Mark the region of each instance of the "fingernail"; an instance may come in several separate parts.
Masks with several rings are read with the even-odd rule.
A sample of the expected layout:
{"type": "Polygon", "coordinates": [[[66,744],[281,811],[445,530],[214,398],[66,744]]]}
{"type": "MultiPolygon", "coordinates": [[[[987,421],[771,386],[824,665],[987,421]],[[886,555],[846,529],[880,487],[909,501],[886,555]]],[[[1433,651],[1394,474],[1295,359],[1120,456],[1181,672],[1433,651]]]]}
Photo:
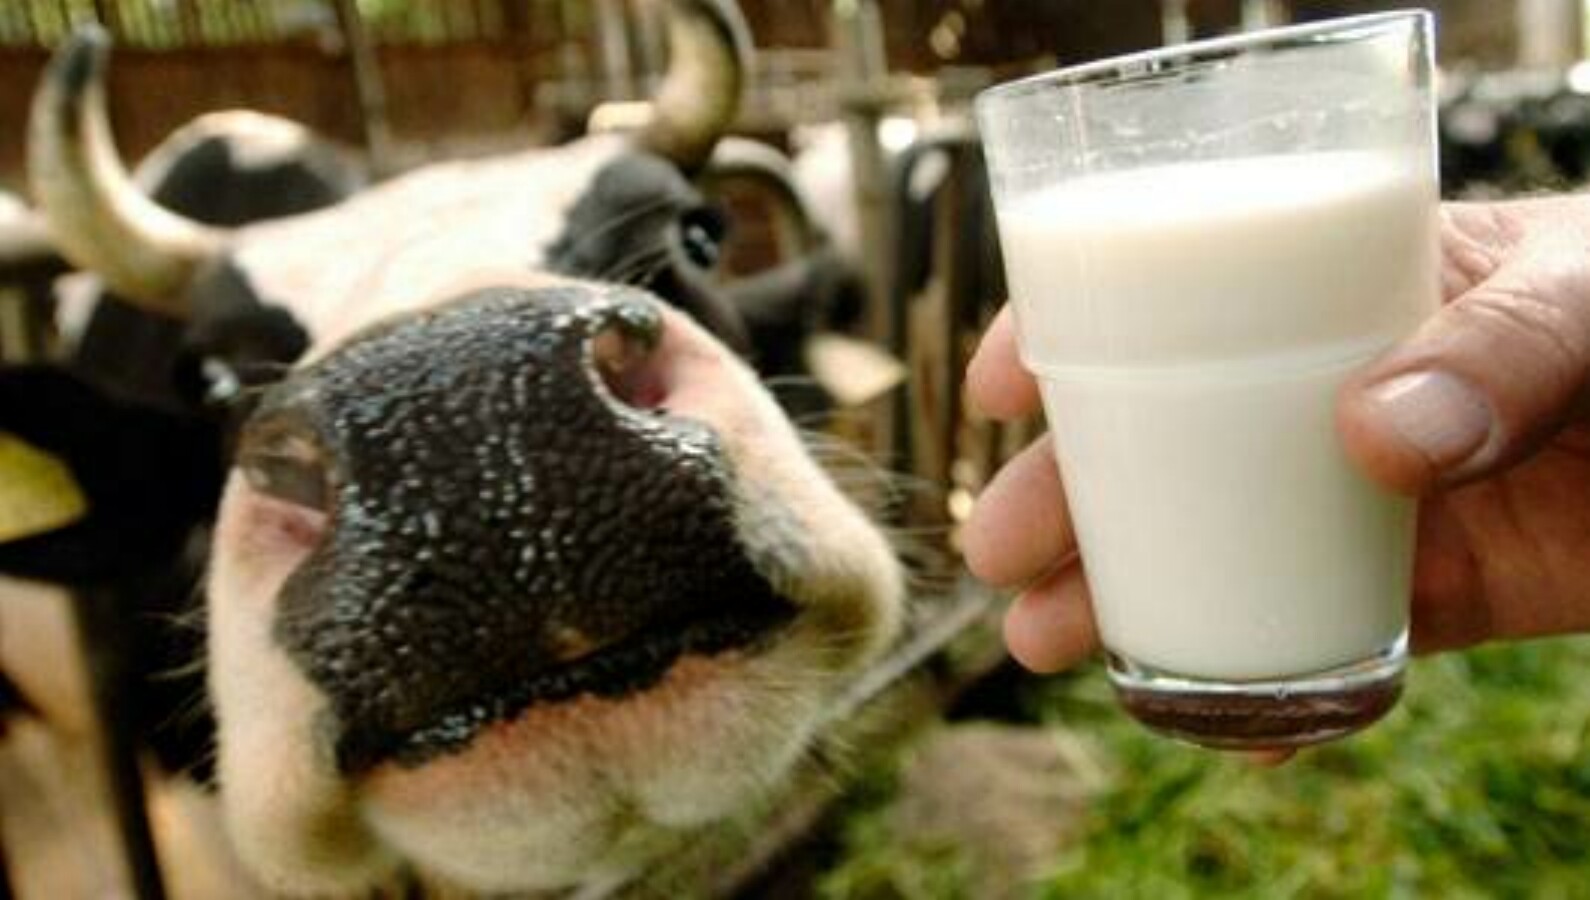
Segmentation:
{"type": "Polygon", "coordinates": [[[1485,443],[1491,431],[1493,422],[1489,407],[1484,399],[1458,378],[1438,370],[1400,375],[1369,390],[1368,399],[1390,426],[1424,455],[1435,468],[1445,470],[1468,459],[1485,443]]]}

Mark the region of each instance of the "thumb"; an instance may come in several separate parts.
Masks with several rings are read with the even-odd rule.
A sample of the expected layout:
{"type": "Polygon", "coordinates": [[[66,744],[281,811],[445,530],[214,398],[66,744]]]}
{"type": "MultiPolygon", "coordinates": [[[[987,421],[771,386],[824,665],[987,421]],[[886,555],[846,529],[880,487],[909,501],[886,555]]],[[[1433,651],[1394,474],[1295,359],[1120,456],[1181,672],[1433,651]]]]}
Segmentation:
{"type": "MultiPolygon", "coordinates": [[[[1586,412],[1590,377],[1590,239],[1563,216],[1570,208],[1553,203],[1554,221],[1524,238],[1517,235],[1530,223],[1514,221],[1496,230],[1498,246],[1487,247],[1464,233],[1460,217],[1451,218],[1445,240],[1449,291],[1457,295],[1411,337],[1350,379],[1338,397],[1337,426],[1346,450],[1371,478],[1400,491],[1414,494],[1487,476],[1516,462],[1552,437],[1567,421],[1586,412]],[[1452,290],[1453,272],[1472,274],[1452,290]]],[[[1506,210],[1490,212],[1491,223],[1506,220],[1506,210]]]]}

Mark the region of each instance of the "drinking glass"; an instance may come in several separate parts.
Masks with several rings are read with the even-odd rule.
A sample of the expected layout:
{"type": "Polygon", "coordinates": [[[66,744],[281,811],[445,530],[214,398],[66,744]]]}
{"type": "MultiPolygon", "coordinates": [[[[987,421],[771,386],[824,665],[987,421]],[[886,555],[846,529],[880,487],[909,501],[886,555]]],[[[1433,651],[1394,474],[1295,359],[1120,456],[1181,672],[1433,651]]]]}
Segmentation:
{"type": "Polygon", "coordinates": [[[1056,71],[989,89],[976,102],[1023,361],[1039,382],[1112,682],[1126,710],[1150,727],[1199,744],[1227,748],[1276,748],[1328,740],[1368,725],[1396,704],[1405,663],[1415,506],[1373,485],[1350,464],[1333,429],[1333,399],[1347,374],[1410,332],[1438,303],[1438,211],[1431,17],[1410,11],[1342,19],[1178,46],[1056,71]]]}

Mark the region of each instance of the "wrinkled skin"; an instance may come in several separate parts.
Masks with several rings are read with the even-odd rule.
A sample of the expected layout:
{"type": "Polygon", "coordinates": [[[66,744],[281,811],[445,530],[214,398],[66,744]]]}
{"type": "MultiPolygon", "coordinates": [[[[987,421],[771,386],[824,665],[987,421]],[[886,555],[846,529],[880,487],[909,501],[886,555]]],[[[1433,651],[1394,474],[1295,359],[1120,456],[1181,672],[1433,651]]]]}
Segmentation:
{"type": "Polygon", "coordinates": [[[1443,236],[1445,315],[1359,375],[1347,389],[1342,421],[1344,441],[1364,467],[1387,485],[1424,496],[1415,577],[1413,632],[1415,649],[1424,652],[1460,648],[1487,641],[1590,630],[1590,260],[1590,212],[1580,200],[1569,199],[1508,204],[1448,206],[1443,236]],[[1434,361],[1487,387],[1498,425],[1467,460],[1429,459],[1373,434],[1374,422],[1355,418],[1352,390],[1434,361]]]}

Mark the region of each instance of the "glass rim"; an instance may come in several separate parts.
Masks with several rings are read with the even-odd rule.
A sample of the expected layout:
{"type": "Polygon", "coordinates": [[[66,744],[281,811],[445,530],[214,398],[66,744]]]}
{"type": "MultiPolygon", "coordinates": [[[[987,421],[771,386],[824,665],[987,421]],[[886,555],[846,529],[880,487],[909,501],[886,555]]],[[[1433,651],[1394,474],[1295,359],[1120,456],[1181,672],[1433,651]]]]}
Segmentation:
{"type": "Polygon", "coordinates": [[[1382,12],[1362,14],[1199,40],[1134,52],[1077,64],[1030,75],[990,87],[980,92],[975,101],[977,106],[1006,101],[1046,89],[1073,88],[1105,83],[1123,83],[1163,73],[1165,63],[1197,61],[1230,57],[1253,49],[1316,41],[1323,37],[1332,38],[1331,43],[1381,35],[1405,24],[1424,26],[1433,20],[1433,15],[1428,9],[1409,8],[1382,12]]]}

